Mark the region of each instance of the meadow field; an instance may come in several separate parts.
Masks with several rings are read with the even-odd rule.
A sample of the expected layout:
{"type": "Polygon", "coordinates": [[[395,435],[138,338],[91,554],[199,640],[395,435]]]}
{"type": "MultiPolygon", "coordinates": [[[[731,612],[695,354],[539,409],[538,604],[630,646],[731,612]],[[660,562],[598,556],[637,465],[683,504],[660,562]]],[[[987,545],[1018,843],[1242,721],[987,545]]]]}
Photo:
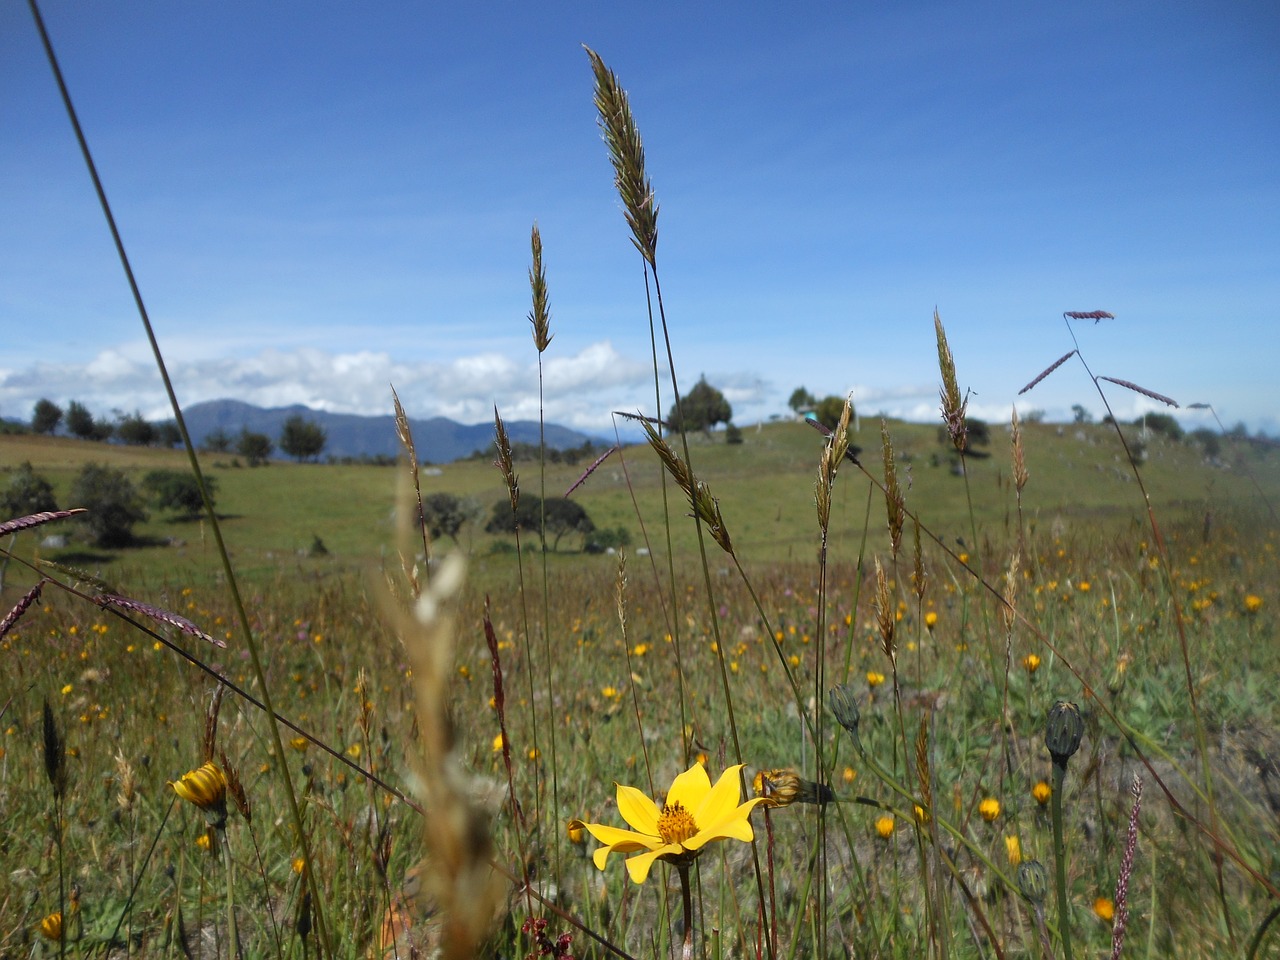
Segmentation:
{"type": "MultiPolygon", "coordinates": [[[[466,526],[458,542],[430,542],[417,522],[416,496],[445,491],[474,499],[484,514],[520,493],[564,494],[584,468],[505,460],[499,426],[494,458],[446,465],[430,476],[408,468],[277,463],[250,469],[229,457],[26,437],[0,437],[3,467],[27,462],[52,481],[61,505],[81,464],[105,462],[138,477],[155,468],[199,469],[218,481],[216,511],[194,520],[152,519],[136,528],[136,545],[107,551],[77,535],[75,517],[5,525],[0,707],[0,957],[835,957],[1280,957],[1280,764],[1276,564],[1280,450],[1265,442],[1227,438],[1211,460],[1199,444],[1151,434],[1137,458],[1138,426],[997,424],[981,458],[963,443],[964,408],[943,326],[937,320],[943,412],[938,424],[887,423],[863,410],[858,429],[824,436],[795,420],[744,427],[743,443],[666,433],[612,453],[573,494],[599,526],[627,528],[632,545],[618,554],[535,550],[536,530],[514,539],[466,526]]],[[[656,212],[624,96],[599,62],[596,94],[628,221],[657,293],[656,212]]],[[[540,250],[534,242],[534,349],[548,349],[540,250]]],[[[1117,390],[1070,365],[1083,393],[1117,390]]]]}

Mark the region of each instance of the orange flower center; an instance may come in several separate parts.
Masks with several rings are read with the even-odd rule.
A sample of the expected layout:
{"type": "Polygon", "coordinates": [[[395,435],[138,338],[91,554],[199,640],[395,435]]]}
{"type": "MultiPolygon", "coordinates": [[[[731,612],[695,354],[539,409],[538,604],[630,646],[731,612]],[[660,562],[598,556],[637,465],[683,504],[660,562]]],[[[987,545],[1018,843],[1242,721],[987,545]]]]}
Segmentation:
{"type": "Polygon", "coordinates": [[[657,823],[658,835],[667,843],[680,845],[697,833],[697,826],[692,814],[678,803],[665,805],[657,823]]]}

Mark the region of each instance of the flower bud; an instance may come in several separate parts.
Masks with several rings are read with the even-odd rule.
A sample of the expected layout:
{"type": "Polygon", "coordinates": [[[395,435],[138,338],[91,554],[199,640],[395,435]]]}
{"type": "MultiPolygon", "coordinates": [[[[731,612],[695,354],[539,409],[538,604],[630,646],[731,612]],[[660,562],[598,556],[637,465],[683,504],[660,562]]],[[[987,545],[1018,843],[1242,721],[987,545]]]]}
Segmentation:
{"type": "Polygon", "coordinates": [[[1042,905],[1047,895],[1048,889],[1048,875],[1043,865],[1037,860],[1028,860],[1022,862],[1018,869],[1017,876],[1017,883],[1022,896],[1038,907],[1042,905]]]}
{"type": "Polygon", "coordinates": [[[1076,704],[1059,699],[1049,711],[1046,725],[1045,742],[1055,765],[1065,769],[1069,759],[1079,748],[1084,729],[1083,719],[1076,704]]]}
{"type": "Polygon", "coordinates": [[[829,691],[829,703],[831,711],[837,720],[857,743],[860,718],[860,713],[855,694],[850,686],[842,684],[833,688],[829,691]]]}
{"type": "Polygon", "coordinates": [[[797,802],[817,805],[821,805],[834,800],[834,793],[826,785],[803,779],[793,770],[784,768],[759,771],[755,776],[753,784],[756,795],[765,797],[765,805],[773,807],[783,807],[797,802]]]}

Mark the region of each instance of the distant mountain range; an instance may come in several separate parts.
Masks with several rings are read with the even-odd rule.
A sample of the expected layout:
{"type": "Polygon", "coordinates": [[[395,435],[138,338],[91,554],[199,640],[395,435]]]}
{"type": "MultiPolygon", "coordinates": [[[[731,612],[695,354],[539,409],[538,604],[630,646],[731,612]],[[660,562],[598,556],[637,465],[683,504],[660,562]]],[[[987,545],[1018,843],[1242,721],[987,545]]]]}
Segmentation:
{"type": "MultiPolygon", "coordinates": [[[[243,429],[267,435],[277,446],[284,421],[298,414],[326,430],[327,442],[322,458],[397,456],[401,452],[392,415],[366,416],[319,411],[300,405],[266,409],[238,401],[226,399],[195,404],[183,410],[185,421],[195,443],[199,447],[208,435],[220,429],[233,438],[243,429]]],[[[443,463],[465,458],[477,451],[494,449],[494,424],[465,425],[441,416],[428,419],[409,419],[418,459],[433,463],[443,463]]],[[[600,443],[600,439],[549,422],[544,426],[547,446],[560,450],[578,447],[589,441],[600,443]]],[[[539,439],[539,424],[535,421],[506,421],[505,425],[512,443],[526,442],[536,444],[539,439]]]]}

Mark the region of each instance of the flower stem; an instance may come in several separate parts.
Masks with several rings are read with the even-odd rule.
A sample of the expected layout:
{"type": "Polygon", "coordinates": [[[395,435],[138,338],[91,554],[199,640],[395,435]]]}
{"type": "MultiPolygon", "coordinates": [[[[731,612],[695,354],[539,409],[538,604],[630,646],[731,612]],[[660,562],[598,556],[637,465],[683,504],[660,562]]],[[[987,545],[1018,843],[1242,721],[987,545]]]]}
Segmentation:
{"type": "Polygon", "coordinates": [[[1053,787],[1051,802],[1058,909],[1059,916],[1058,921],[1064,960],[1073,960],[1070,932],[1070,918],[1066,876],[1066,857],[1063,833],[1062,794],[1066,771],[1065,764],[1053,762],[1053,787]]]}
{"type": "Polygon", "coordinates": [[[691,891],[689,881],[689,863],[677,863],[676,866],[681,885],[684,927],[681,954],[682,960],[692,960],[693,954],[693,917],[691,891]]]}

